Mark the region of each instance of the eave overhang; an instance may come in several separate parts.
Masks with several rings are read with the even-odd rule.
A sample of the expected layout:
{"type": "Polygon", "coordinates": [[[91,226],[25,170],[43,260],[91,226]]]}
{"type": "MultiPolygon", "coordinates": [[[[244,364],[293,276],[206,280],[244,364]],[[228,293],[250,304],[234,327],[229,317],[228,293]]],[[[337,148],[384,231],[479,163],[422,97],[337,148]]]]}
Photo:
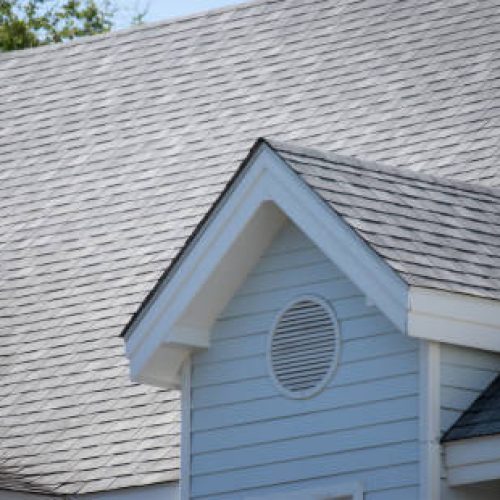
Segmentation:
{"type": "Polygon", "coordinates": [[[418,287],[410,287],[408,298],[408,334],[413,337],[496,352],[500,352],[500,301],[468,295],[418,287]]]}

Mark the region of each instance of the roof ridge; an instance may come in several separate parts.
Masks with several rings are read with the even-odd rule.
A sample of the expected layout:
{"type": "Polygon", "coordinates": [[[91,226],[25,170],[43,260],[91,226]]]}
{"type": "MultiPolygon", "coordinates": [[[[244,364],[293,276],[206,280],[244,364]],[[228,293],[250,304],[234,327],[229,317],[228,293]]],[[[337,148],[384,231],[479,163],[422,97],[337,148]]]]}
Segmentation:
{"type": "Polygon", "coordinates": [[[436,183],[445,187],[490,195],[500,198],[500,188],[487,186],[468,181],[463,181],[451,179],[447,177],[421,172],[414,171],[409,168],[402,168],[394,167],[378,161],[373,161],[355,156],[347,155],[343,155],[335,152],[312,147],[298,145],[287,141],[281,141],[262,137],[262,141],[266,143],[279,154],[280,151],[286,152],[312,158],[319,158],[350,166],[363,168],[378,171],[403,178],[428,182],[436,183]]]}
{"type": "Polygon", "coordinates": [[[228,12],[249,9],[266,3],[270,4],[277,3],[282,0],[243,0],[236,4],[226,5],[221,7],[211,8],[188,14],[172,16],[158,21],[147,22],[143,24],[98,34],[85,36],[73,39],[68,41],[4,52],[0,52],[0,61],[5,61],[23,57],[29,57],[34,54],[39,54],[46,51],[53,51],[78,45],[93,43],[110,38],[118,38],[139,32],[195,20],[199,18],[222,15],[228,12]]]}

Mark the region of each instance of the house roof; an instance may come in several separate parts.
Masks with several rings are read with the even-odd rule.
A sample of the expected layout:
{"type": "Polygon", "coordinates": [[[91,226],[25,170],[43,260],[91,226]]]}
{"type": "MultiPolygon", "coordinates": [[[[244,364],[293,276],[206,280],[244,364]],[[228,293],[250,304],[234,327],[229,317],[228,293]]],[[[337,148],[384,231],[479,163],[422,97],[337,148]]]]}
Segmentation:
{"type": "MultiPolygon", "coordinates": [[[[257,136],[268,135],[284,140],[298,140],[310,146],[378,160],[387,164],[490,185],[500,185],[498,61],[500,52],[500,7],[494,2],[445,1],[403,2],[395,0],[263,0],[249,4],[65,44],[0,55],[0,190],[1,251],[0,326],[0,458],[26,480],[21,488],[75,494],[178,479],[178,394],[131,384],[119,333],[217,197],[257,136]]],[[[395,264],[408,266],[406,254],[392,252],[395,264]]],[[[452,283],[456,275],[451,269],[438,278],[452,283]]]]}
{"type": "Polygon", "coordinates": [[[472,404],[461,416],[443,436],[442,441],[447,442],[459,440],[486,436],[500,433],[500,374],[477,399],[472,404]]]}
{"type": "Polygon", "coordinates": [[[271,141],[270,145],[293,170],[324,200],[410,285],[443,290],[500,300],[500,190],[384,166],[380,164],[280,142],[271,141]]]}

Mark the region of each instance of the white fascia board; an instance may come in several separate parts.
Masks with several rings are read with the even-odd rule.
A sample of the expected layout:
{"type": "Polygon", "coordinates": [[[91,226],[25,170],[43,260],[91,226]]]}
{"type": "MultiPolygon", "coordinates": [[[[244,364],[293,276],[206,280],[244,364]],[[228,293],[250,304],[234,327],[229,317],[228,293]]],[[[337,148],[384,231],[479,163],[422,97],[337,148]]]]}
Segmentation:
{"type": "Polygon", "coordinates": [[[183,365],[181,372],[181,378],[182,382],[181,391],[181,440],[180,495],[180,500],[190,500],[191,484],[191,370],[191,359],[188,358],[183,365]]]}
{"type": "Polygon", "coordinates": [[[287,218],[295,224],[357,285],[402,332],[406,331],[407,309],[407,285],[323,200],[292,171],[274,151],[264,144],[259,149],[218,207],[172,271],[170,279],[162,287],[150,304],[134,323],[126,341],[132,379],[164,386],[180,386],[179,370],[191,350],[210,347],[210,327],[270,243],[287,218]]]}
{"type": "Polygon", "coordinates": [[[452,441],[445,444],[445,459],[448,481],[451,486],[470,485],[490,481],[500,480],[500,435],[489,436],[452,441]]]}
{"type": "Polygon", "coordinates": [[[410,287],[409,293],[408,318],[408,334],[413,337],[491,351],[500,352],[500,301],[418,287],[410,287]]]}

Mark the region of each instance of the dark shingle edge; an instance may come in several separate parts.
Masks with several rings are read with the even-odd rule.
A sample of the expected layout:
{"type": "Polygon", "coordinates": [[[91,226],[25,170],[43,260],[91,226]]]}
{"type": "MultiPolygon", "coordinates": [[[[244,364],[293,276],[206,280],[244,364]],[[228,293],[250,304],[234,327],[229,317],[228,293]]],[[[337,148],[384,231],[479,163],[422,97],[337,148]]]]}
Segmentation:
{"type": "Polygon", "coordinates": [[[488,436],[500,434],[500,374],[490,384],[462,414],[456,421],[443,435],[441,439],[442,443],[488,436]],[[482,422],[481,415],[492,412],[497,416],[493,420],[489,417],[482,422]]]}

